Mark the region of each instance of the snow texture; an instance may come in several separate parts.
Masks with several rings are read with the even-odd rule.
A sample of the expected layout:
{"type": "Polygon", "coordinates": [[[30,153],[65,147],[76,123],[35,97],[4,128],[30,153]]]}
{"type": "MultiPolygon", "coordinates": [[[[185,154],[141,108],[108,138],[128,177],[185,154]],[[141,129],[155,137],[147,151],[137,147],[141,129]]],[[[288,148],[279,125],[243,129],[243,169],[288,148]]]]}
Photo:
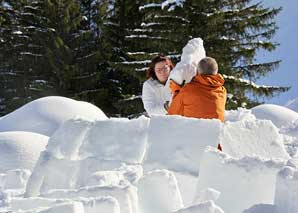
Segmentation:
{"type": "Polygon", "coordinates": [[[247,156],[256,156],[268,159],[272,158],[276,158],[289,159],[290,157],[286,151],[283,143],[283,139],[279,132],[278,128],[275,127],[271,121],[267,120],[241,120],[243,121],[231,122],[227,122],[224,126],[222,133],[221,140],[221,144],[224,152],[236,158],[241,158],[247,156]]]}
{"type": "Polygon", "coordinates": [[[261,119],[270,120],[279,128],[290,124],[294,121],[298,119],[298,113],[295,112],[285,107],[280,106],[271,104],[263,104],[265,105],[260,105],[255,107],[251,109],[252,113],[256,116],[257,119],[261,119]]]}
{"type": "Polygon", "coordinates": [[[25,131],[39,133],[47,136],[51,136],[54,132],[63,123],[71,118],[78,117],[82,117],[91,120],[103,120],[107,119],[106,115],[97,107],[89,103],[80,101],[76,101],[68,98],[55,96],[50,96],[35,100],[27,104],[13,112],[5,116],[0,118],[0,131],[25,131]]]}
{"type": "Polygon", "coordinates": [[[138,189],[138,193],[140,204],[140,211],[143,213],[150,213],[154,212],[157,213],[161,213],[172,212],[182,208],[183,204],[179,189],[177,183],[177,181],[173,173],[167,170],[155,170],[148,173],[142,178],[140,180],[137,185],[138,189]]]}
{"type": "Polygon", "coordinates": [[[212,201],[207,201],[195,205],[189,206],[191,207],[184,208],[180,210],[175,212],[176,213],[223,213],[225,212],[212,201]]]}
{"type": "Polygon", "coordinates": [[[40,153],[44,150],[46,146],[48,141],[48,137],[40,134],[30,132],[13,131],[9,132],[0,132],[0,173],[10,170],[19,169],[25,169],[32,170],[36,163],[39,157],[40,153]]]}
{"type": "MultiPolygon", "coordinates": [[[[210,187],[222,193],[217,201],[217,203],[227,212],[240,212],[256,204],[262,203],[273,204],[275,191],[276,177],[277,172],[284,166],[286,162],[282,160],[265,160],[255,157],[232,158],[232,157],[211,147],[208,147],[201,162],[199,180],[198,178],[197,192],[200,192],[205,189],[210,187]]],[[[200,196],[196,196],[194,202],[195,203],[200,196]]]]}
{"type": "MultiPolygon", "coordinates": [[[[71,117],[61,123],[50,137],[31,132],[0,132],[0,212],[45,213],[59,212],[66,213],[72,212],[77,213],[154,213],[219,213],[223,212],[236,213],[270,213],[298,212],[297,182],[298,161],[294,151],[298,146],[297,121],[297,113],[282,107],[263,105],[250,110],[241,108],[231,111],[226,111],[226,122],[223,123],[217,120],[187,118],[179,116],[154,116],[150,119],[143,117],[130,120],[122,118],[102,119],[80,116],[81,118],[71,117]],[[223,153],[215,149],[218,143],[222,143],[223,153]],[[30,160],[30,168],[23,165],[30,160]],[[286,151],[293,151],[290,156],[286,151]]],[[[53,121],[47,120],[43,127],[49,127],[53,121]]]]}
{"type": "Polygon", "coordinates": [[[277,176],[277,178],[275,196],[274,205],[275,203],[277,212],[284,213],[290,213],[297,212],[298,208],[298,168],[297,163],[294,168],[292,163],[291,164],[280,170],[277,176]]]}
{"type": "Polygon", "coordinates": [[[200,160],[206,146],[210,145],[216,147],[218,143],[222,124],[219,120],[215,120],[187,118],[180,116],[152,116],[149,127],[148,140],[148,147],[147,156],[144,165],[144,169],[148,171],[156,169],[166,169],[190,174],[197,175],[199,170],[200,160]]]}

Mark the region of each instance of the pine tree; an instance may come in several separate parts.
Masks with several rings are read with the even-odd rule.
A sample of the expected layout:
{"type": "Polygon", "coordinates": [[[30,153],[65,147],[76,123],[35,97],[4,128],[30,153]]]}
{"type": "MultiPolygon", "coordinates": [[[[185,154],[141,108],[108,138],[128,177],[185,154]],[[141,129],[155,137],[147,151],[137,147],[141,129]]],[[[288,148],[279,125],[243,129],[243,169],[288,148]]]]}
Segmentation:
{"type": "Polygon", "coordinates": [[[190,38],[201,37],[204,41],[204,45],[208,56],[214,57],[218,61],[221,73],[223,73],[226,81],[225,85],[228,91],[228,101],[227,108],[246,107],[251,107],[260,103],[259,98],[266,97],[271,97],[280,92],[288,91],[288,87],[258,86],[253,82],[266,75],[278,67],[279,60],[271,62],[261,63],[255,63],[255,59],[256,53],[260,50],[273,51],[278,44],[271,42],[270,40],[276,31],[277,27],[274,19],[281,9],[279,8],[264,8],[260,3],[252,4],[250,0],[200,0],[176,1],[172,3],[169,1],[155,0],[143,5],[140,9],[144,11],[143,21],[138,32],[142,32],[141,33],[130,36],[134,45],[130,46],[137,53],[137,45],[141,42],[143,43],[139,47],[140,52],[145,52],[142,58],[136,58],[135,64],[139,65],[135,70],[145,70],[148,64],[139,62],[148,62],[150,54],[156,54],[162,52],[169,56],[177,56],[178,61],[182,48],[190,38]]]}

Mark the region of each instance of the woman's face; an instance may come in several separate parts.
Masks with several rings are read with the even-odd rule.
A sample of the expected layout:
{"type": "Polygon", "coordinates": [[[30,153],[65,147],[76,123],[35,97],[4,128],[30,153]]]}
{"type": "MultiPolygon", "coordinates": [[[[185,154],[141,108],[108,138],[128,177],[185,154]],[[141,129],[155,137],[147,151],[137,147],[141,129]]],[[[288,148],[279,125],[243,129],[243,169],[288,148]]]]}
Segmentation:
{"type": "Polygon", "coordinates": [[[157,63],[156,62],[154,69],[154,71],[156,75],[158,80],[163,84],[165,84],[169,76],[170,72],[170,66],[165,62],[167,61],[162,61],[157,63]]]}

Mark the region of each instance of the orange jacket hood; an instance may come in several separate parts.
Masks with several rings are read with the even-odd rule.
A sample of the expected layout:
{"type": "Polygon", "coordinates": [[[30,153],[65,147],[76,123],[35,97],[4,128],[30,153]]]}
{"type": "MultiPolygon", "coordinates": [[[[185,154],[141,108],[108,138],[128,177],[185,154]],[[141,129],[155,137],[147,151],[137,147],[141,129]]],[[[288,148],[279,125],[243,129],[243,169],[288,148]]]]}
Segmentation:
{"type": "Polygon", "coordinates": [[[188,84],[183,87],[178,94],[174,97],[171,105],[168,111],[170,115],[176,114],[188,117],[203,118],[215,118],[224,121],[224,115],[226,99],[226,90],[223,86],[224,82],[222,75],[218,74],[214,75],[199,75],[195,76],[193,80],[188,84]]]}

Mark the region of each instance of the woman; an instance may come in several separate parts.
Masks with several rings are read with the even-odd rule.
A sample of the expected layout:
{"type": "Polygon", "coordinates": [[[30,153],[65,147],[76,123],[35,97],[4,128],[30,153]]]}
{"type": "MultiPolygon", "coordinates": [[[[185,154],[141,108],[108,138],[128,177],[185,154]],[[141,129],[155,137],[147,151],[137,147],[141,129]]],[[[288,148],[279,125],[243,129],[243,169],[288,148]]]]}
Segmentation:
{"type": "Polygon", "coordinates": [[[170,89],[168,85],[166,87],[166,83],[170,74],[170,72],[174,67],[174,66],[170,59],[162,55],[158,55],[153,58],[149,67],[147,71],[147,79],[143,85],[142,95],[142,99],[144,107],[148,114],[150,116],[154,114],[168,114],[166,109],[168,102],[171,98],[171,94],[170,89]]]}

